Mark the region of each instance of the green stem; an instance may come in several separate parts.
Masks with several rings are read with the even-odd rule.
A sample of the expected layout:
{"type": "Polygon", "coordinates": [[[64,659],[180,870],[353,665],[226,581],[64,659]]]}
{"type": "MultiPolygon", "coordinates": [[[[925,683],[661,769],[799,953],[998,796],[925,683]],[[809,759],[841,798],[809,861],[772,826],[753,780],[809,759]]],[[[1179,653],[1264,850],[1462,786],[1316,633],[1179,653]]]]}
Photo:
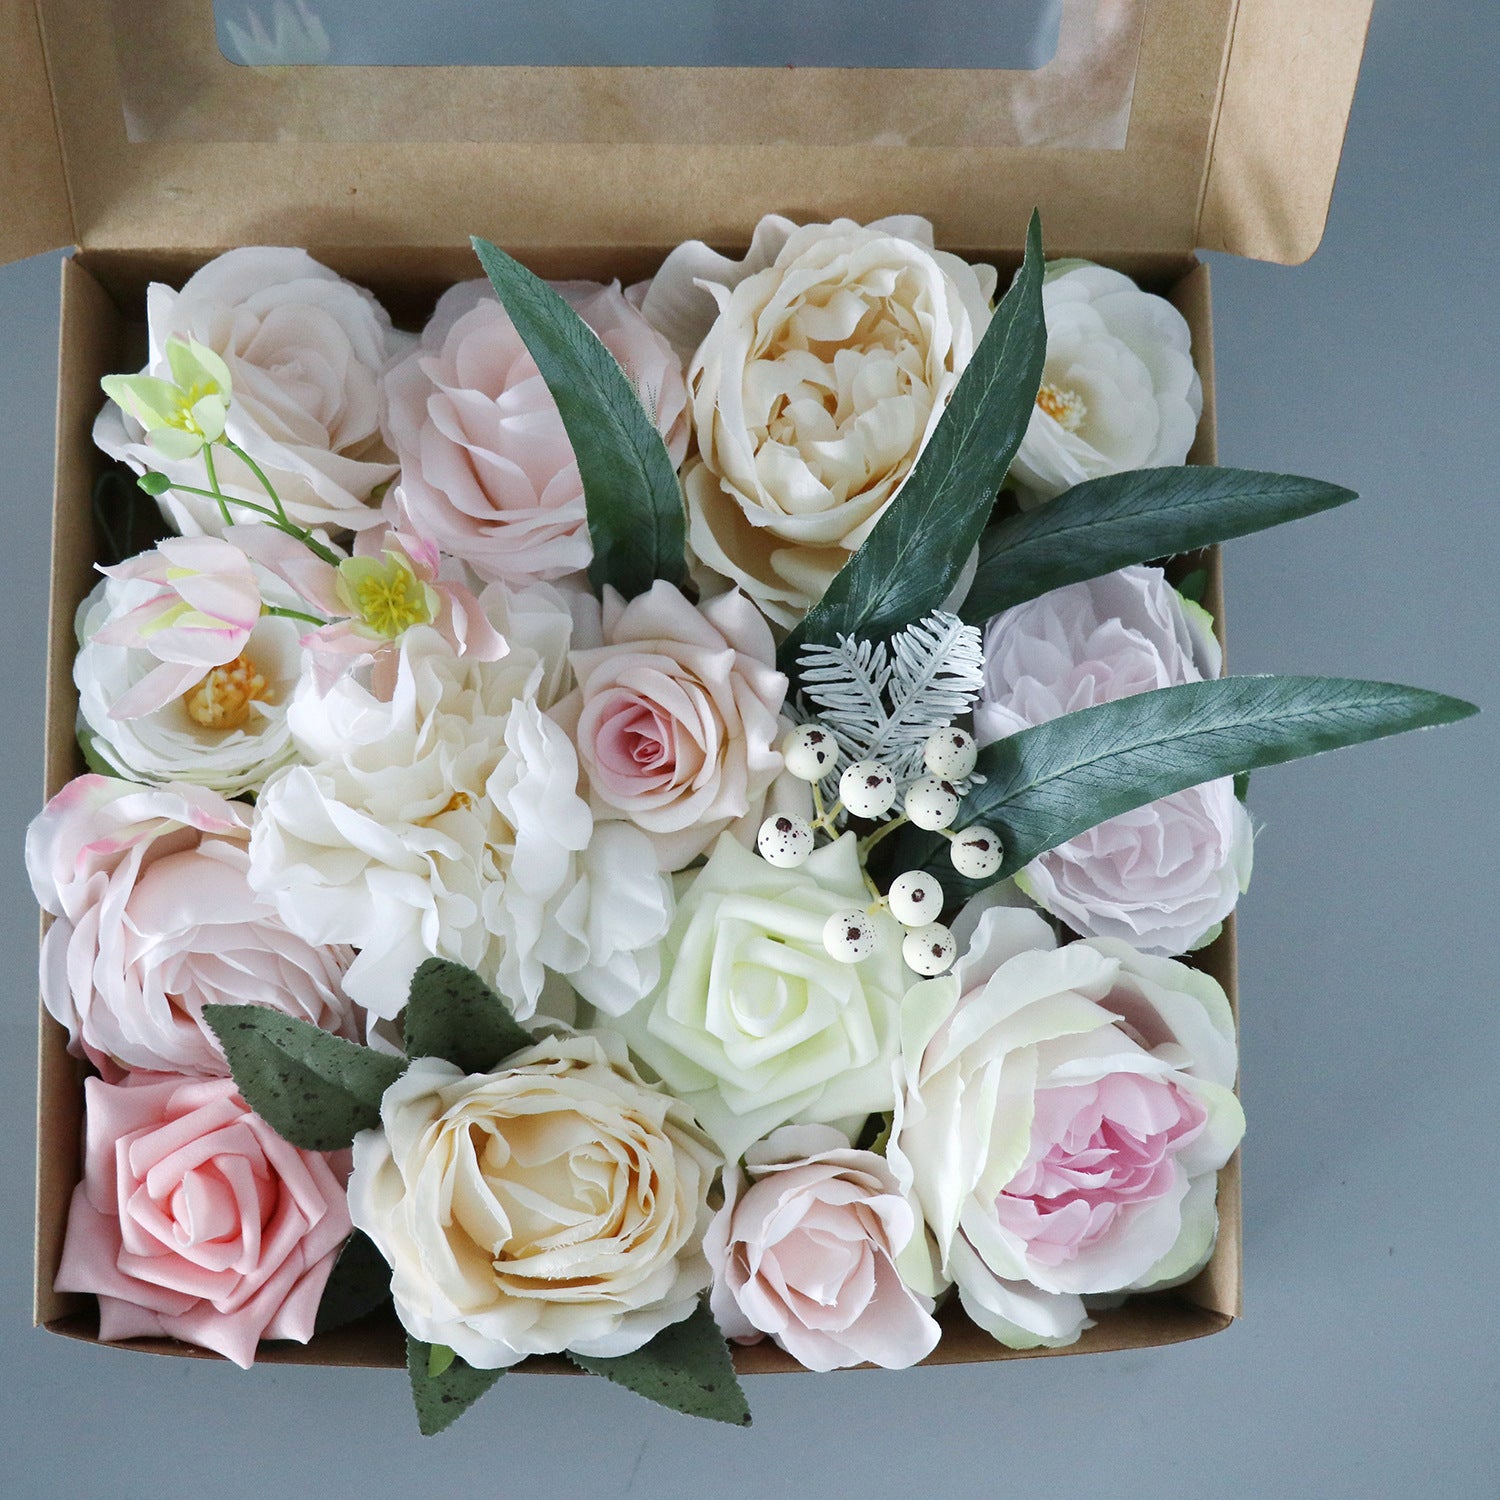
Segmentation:
{"type": "Polygon", "coordinates": [[[232,525],[233,521],[228,506],[228,501],[221,491],[212,454],[211,445],[204,445],[202,452],[210,488],[209,494],[217,503],[226,526],[232,525]]]}
{"type": "Polygon", "coordinates": [[[904,813],[898,817],[882,825],[869,835],[859,842],[859,852],[862,858],[866,857],[870,851],[884,838],[910,821],[904,813]]]}
{"type": "Polygon", "coordinates": [[[173,482],[170,489],[211,499],[218,502],[227,522],[233,525],[233,520],[225,508],[227,504],[237,505],[265,517],[272,526],[302,543],[325,563],[336,567],[342,560],[338,554],[320,542],[307,530],[296,526],[288,520],[285,524],[269,507],[236,497],[227,497],[219,492],[173,482]]]}
{"type": "Polygon", "coordinates": [[[321,617],[286,607],[262,605],[262,616],[268,616],[286,618],[303,621],[320,627],[326,625],[328,621],[321,617]]]}
{"type": "Polygon", "coordinates": [[[278,494],[257,462],[237,444],[225,437],[224,441],[227,449],[238,457],[248,467],[265,490],[284,529],[291,534],[295,534],[278,494]]]}

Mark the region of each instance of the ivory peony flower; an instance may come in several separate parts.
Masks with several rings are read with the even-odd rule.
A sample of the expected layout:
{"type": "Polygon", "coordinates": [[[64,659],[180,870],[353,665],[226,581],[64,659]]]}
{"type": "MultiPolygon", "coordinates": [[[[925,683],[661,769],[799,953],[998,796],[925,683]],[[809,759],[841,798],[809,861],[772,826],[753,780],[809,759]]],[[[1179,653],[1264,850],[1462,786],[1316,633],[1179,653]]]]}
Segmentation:
{"type": "MultiPolygon", "coordinates": [[[[192,340],[218,356],[233,382],[223,434],[260,465],[295,523],[325,531],[362,528],[380,522],[370,497],[397,473],[379,430],[378,377],[383,367],[406,343],[372,295],[340,277],[297,248],[248,247],[222,254],[191,276],[179,292],[155,282],[146,294],[150,354],[144,374],[165,379],[172,375],[167,349],[172,339],[192,340]]],[[[100,412],[93,438],[106,453],[139,471],[158,470],[177,483],[206,489],[202,457],[171,458],[150,443],[140,423],[112,402],[100,412]]],[[[173,489],[159,498],[164,515],[186,535],[219,535],[226,524],[215,501],[173,489]]],[[[224,494],[265,506],[267,493],[244,462],[222,446],[215,447],[215,465],[224,494]]],[[[231,505],[233,522],[250,521],[253,512],[231,505]]]]}
{"type": "Polygon", "coordinates": [[[98,1295],[102,1340],[166,1335],[216,1351],[243,1368],[252,1365],[260,1338],[309,1342],[328,1275],[351,1228],[343,1186],[346,1152],[329,1157],[290,1146],[244,1104],[230,1079],[201,1080],[136,1074],[119,1086],[91,1078],[85,1081],[86,1142],[83,1181],[75,1188],[56,1288],[98,1295]]]}
{"type": "Polygon", "coordinates": [[[1183,464],[1192,445],[1202,411],[1202,387],[1192,359],[1188,324],[1167,300],[1141,290],[1125,275],[1085,261],[1061,261],[1049,267],[1043,289],[1048,345],[1042,384],[1028,429],[1012,466],[1011,476],[1030,500],[1046,500],[1085,480],[1133,469],[1183,464]]]}
{"type": "Polygon", "coordinates": [[[262,1004],[350,1038],[359,1035],[363,1021],[343,990],[342,975],[352,956],[347,947],[312,945],[290,931],[248,885],[249,810],[204,789],[179,784],[153,788],[92,774],[65,785],[31,824],[26,841],[27,868],[40,905],[57,918],[43,940],[41,969],[42,997],[49,1011],[69,1031],[70,1049],[100,1066],[213,1076],[230,1072],[217,1040],[202,1018],[207,1004],[262,1004]]]}
{"type": "MultiPolygon", "coordinates": [[[[412,525],[487,580],[555,579],[585,568],[592,557],[581,478],[559,413],[533,359],[487,282],[478,279],[452,288],[440,299],[416,349],[388,372],[383,383],[383,422],[402,467],[403,506],[412,525]]],[[[688,438],[687,401],[680,360],[620,292],[619,286],[569,281],[555,286],[631,377],[667,444],[675,466],[681,464],[688,438]]]]}
{"type": "Polygon", "coordinates": [[[1037,914],[998,906],[981,916],[972,943],[950,976],[920,984],[908,995],[902,1016],[904,1085],[887,1154],[897,1177],[925,1217],[935,1264],[916,1252],[902,1263],[911,1281],[932,1290],[952,1280],[971,1319],[1011,1348],[1072,1343],[1087,1325],[1086,1298],[1179,1284],[1205,1265],[1217,1236],[1216,1176],[1243,1136],[1244,1117],[1232,1090],[1236,1067],[1234,1026],[1227,1000],[1214,980],[1175,961],[1144,956],[1125,943],[1098,939],[1057,946],[1051,930],[1037,914]]]}
{"type": "Polygon", "coordinates": [[[688,372],[699,457],[684,472],[691,549],[702,562],[743,589],[774,622],[790,626],[818,599],[898,490],[931,433],[989,321],[995,272],[934,250],[931,225],[908,216],[862,227],[848,220],[797,227],[779,217],[762,221],[745,262],[733,263],[694,242],[674,250],[642,299],[643,312],[679,342],[703,331],[688,372]]]}
{"type": "MultiPolygon", "coordinates": [[[[1062,588],[992,619],[985,634],[985,683],[975,710],[976,737],[982,745],[1059,715],[1138,693],[1217,676],[1222,658],[1203,610],[1182,600],[1157,568],[1133,567],[1092,581],[1062,588]]],[[[1034,860],[1017,878],[1027,895],[1078,933],[1121,938],[1148,952],[1177,955],[1210,941],[1250,881],[1254,830],[1227,777],[1186,790],[1107,821],[1034,860]]]]}
{"type": "Polygon", "coordinates": [[[783,766],[777,746],[788,679],[775,669],[775,646],[765,618],[737,591],[696,607],[671,585],[662,581],[627,603],[611,589],[604,594],[602,647],[572,652],[571,663],[578,687],[553,713],[577,747],[595,819],[625,819],[650,837],[662,870],[682,869],[727,830],[748,845],[755,839],[768,791],[783,766]]]}
{"type": "Polygon", "coordinates": [[[565,1351],[610,1359],[636,1350],[664,1328],[689,1317],[711,1277],[700,1243],[710,1215],[707,1197],[719,1163],[682,1104],[641,1081],[618,1038],[608,1034],[574,1034],[530,1046],[490,1075],[467,1075],[440,1059],[417,1059],[381,1100],[381,1128],[356,1137],[349,1203],[354,1223],[372,1239],[393,1269],[392,1290],[399,1319],[414,1338],[448,1347],[476,1368],[506,1368],[526,1356],[565,1351]]]}
{"type": "Polygon", "coordinates": [[[839,1131],[823,1126],[785,1126],[749,1149],[743,1169],[732,1165],[725,1173],[725,1202],[710,1226],[703,1246],[716,1275],[710,1305],[724,1333],[748,1343],[767,1334],[809,1369],[824,1371],[865,1362],[904,1369],[930,1354],[941,1334],[931,1315],[933,1300],[907,1288],[896,1269],[895,1258],[910,1242],[918,1224],[883,1157],[853,1148],[839,1131]]]}
{"type": "Polygon", "coordinates": [[[900,1001],[911,977],[900,956],[902,930],[887,913],[875,914],[876,951],[854,966],[836,961],[823,946],[822,930],[830,915],[869,903],[852,834],[818,850],[799,868],[775,868],[727,836],[721,836],[705,868],[679,879],[678,911],[662,946],[662,978],[652,994],[613,1023],[632,1049],[689,1107],[728,1160],[736,1160],[752,1142],[783,1123],[860,1123],[868,1113],[891,1108],[900,1001]]]}
{"type": "Polygon", "coordinates": [[[598,830],[578,790],[577,756],[566,735],[544,712],[547,666],[535,642],[551,640],[545,617],[563,610],[560,602],[510,614],[487,595],[511,650],[493,663],[455,655],[436,630],[416,626],[403,637],[391,693],[380,697],[356,676],[345,677],[324,696],[310,674],[298,689],[288,716],[294,740],[307,762],[272,777],[259,798],[251,852],[251,880],[310,941],[349,943],[361,949],[345,980],[350,994],[379,1017],[393,1018],[405,1002],[410,977],[428,955],[467,963],[497,985],[523,1019],[534,1012],[548,971],[563,975],[586,999],[610,1012],[632,1004],[655,984],[660,969],[656,948],[670,918],[670,891],[642,834],[623,826],[598,830]]]}

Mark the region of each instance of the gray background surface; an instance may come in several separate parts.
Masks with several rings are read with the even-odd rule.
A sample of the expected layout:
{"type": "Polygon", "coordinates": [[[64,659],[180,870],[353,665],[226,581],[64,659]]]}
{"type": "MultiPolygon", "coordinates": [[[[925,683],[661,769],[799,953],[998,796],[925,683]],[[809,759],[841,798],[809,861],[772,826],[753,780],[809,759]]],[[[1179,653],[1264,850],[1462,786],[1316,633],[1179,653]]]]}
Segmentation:
{"type": "Polygon", "coordinates": [[[41,1497],[496,1495],[501,1497],[978,1496],[1002,1495],[1467,1497],[1497,1494],[1496,1129],[1497,916],[1500,518],[1496,332],[1500,22],[1494,0],[1383,0],[1378,6],[1326,243],[1310,266],[1290,270],[1214,258],[1222,459],[1325,476],[1360,489],[1359,506],[1229,547],[1230,650],[1236,671],[1329,671],[1418,682],[1478,699],[1488,716],[1458,727],[1256,775],[1251,807],[1262,827],[1254,886],[1242,906],[1243,1093],[1251,1122],[1245,1148],[1246,1318],[1219,1337],[1158,1351],[929,1371],[752,1378],[755,1429],[743,1434],[659,1412],[601,1381],[514,1377],[444,1438],[419,1441],[399,1373],[218,1366],[83,1347],[29,1328],[34,922],[20,845],[39,792],[57,269],[55,255],[0,270],[0,493],[10,520],[0,554],[6,650],[0,652],[4,929],[11,1002],[0,1017],[0,1493],[41,1497]]]}

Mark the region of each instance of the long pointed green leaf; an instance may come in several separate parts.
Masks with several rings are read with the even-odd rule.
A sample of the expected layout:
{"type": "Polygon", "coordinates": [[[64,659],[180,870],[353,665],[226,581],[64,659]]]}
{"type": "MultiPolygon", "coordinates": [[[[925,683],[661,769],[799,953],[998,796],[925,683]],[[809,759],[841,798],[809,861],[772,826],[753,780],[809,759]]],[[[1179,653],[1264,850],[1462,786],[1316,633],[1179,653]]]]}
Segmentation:
{"type": "Polygon", "coordinates": [[[355,1231],[345,1243],[325,1285],[316,1316],[315,1333],[346,1326],[391,1301],[391,1269],[372,1241],[360,1231],[355,1231]]]}
{"type": "Polygon", "coordinates": [[[1313,479],[1228,468],[1183,466],[1125,472],[1080,484],[1045,505],[1004,518],[981,538],[979,568],[960,615],[968,622],[981,625],[1005,609],[1066,585],[1098,577],[1127,566],[1190,551],[1332,508],[1357,498],[1353,491],[1313,479]]]}
{"type": "Polygon", "coordinates": [[[424,1436],[432,1436],[446,1429],[493,1386],[506,1371],[502,1369],[484,1370],[474,1368],[440,1348],[435,1358],[433,1345],[407,1337],[407,1366],[419,1427],[424,1436]]]}
{"type": "Polygon", "coordinates": [[[676,473],[665,444],[628,377],[609,350],[553,289],[492,243],[476,237],[471,241],[487,276],[536,364],[556,403],[579,466],[594,554],[589,576],[596,592],[608,583],[628,598],[649,589],[657,578],[680,584],[686,577],[684,501],[676,473]]]}
{"type": "MultiPolygon", "coordinates": [[[[1145,692],[1057,718],[997,741],[980,754],[978,769],[988,779],[965,798],[955,828],[981,822],[998,832],[1005,852],[998,879],[1013,874],[1039,855],[1114,816],[1201,783],[1386,736],[1460,720],[1478,712],[1473,704],[1425,690],[1386,683],[1322,677],[1269,676],[1225,678],[1145,692]]],[[[934,835],[905,838],[899,852],[909,864],[930,863],[935,872],[948,864],[934,835]]],[[[942,877],[952,887],[952,869],[942,877]]]]}
{"type": "Polygon", "coordinates": [[[785,643],[779,656],[782,670],[795,677],[798,653],[806,642],[832,643],[839,635],[882,637],[935,610],[949,594],[981,533],[1030,420],[1045,361],[1046,330],[1041,293],[1044,268],[1040,218],[1033,213],[1022,270],[1001,303],[926,446],[904,483],[865,541],[785,643]]]}
{"type": "Polygon", "coordinates": [[[404,1039],[408,1057],[440,1057],[473,1074],[494,1069],[504,1058],[534,1043],[535,1037],[516,1021],[501,998],[477,973],[462,964],[436,958],[423,961],[412,978],[404,1022],[404,1039]]]}

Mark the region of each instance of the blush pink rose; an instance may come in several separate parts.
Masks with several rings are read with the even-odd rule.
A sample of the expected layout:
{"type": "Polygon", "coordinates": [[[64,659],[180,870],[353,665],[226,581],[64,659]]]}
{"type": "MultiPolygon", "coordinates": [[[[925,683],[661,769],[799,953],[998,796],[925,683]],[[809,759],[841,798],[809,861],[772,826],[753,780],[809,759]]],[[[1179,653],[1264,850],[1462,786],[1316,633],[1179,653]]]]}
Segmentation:
{"type": "Polygon", "coordinates": [[[941,1331],[931,1316],[934,1301],[907,1288],[896,1269],[896,1258],[912,1238],[918,1224],[883,1157],[851,1147],[840,1131],[824,1125],[788,1125],[748,1150],[744,1166],[725,1170],[725,1202],[708,1229],[703,1246],[715,1273],[710,1306],[725,1335],[747,1344],[767,1335],[810,1370],[824,1371],[866,1362],[889,1368],[906,1368],[924,1358],[937,1344],[941,1331]]]}
{"type": "MultiPolygon", "coordinates": [[[[553,580],[586,567],[592,557],[582,483],[562,419],[533,359],[487,282],[480,280],[454,286],[440,300],[416,350],[391,368],[383,381],[382,422],[401,463],[405,512],[413,526],[489,581],[553,580]]],[[[662,434],[676,467],[685,457],[689,427],[687,393],[679,356],[626,299],[618,286],[568,281],[554,286],[624,367],[662,434]]]]}
{"type": "Polygon", "coordinates": [[[84,1177],[74,1192],[56,1288],[98,1295],[101,1338],[107,1341],[162,1334],[216,1351],[243,1368],[252,1364],[260,1338],[309,1341],[318,1306],[338,1250],[351,1231],[344,1186],[348,1173],[347,1152],[325,1156],[290,1146],[245,1105],[230,1080],[135,1075],[117,1086],[92,1078],[85,1082],[86,1126],[84,1177]]]}
{"type": "Polygon", "coordinates": [[[295,935],[249,887],[249,810],[206,789],[178,783],[153,788],[94,774],[69,782],[33,821],[26,840],[27,865],[39,903],[56,917],[42,944],[41,993],[49,1012],[68,1029],[71,1049],[108,1073],[119,1068],[213,1076],[228,1075],[228,1065],[202,1014],[205,1004],[262,1004],[350,1038],[360,1034],[362,1013],[344,994],[343,976],[353,949],[312,944],[295,935]]]}
{"type": "Polygon", "coordinates": [[[651,838],[662,870],[679,870],[730,830],[746,844],[754,839],[771,788],[783,767],[778,742],[788,679],[775,669],[775,645],[764,616],[737,590],[695,606],[673,585],[660,581],[628,603],[606,589],[602,646],[571,653],[577,688],[553,713],[575,741],[596,819],[627,819],[651,838]]]}

